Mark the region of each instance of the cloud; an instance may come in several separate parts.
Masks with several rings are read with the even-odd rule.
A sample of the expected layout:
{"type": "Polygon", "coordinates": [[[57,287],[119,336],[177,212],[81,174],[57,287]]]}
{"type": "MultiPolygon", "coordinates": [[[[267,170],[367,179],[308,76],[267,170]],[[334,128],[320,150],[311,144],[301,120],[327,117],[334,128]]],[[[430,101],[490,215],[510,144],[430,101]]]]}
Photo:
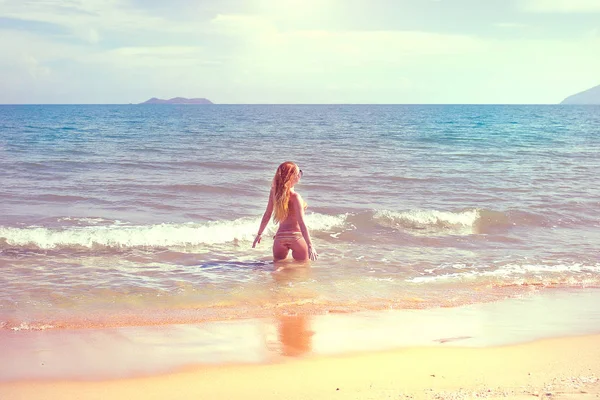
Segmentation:
{"type": "Polygon", "coordinates": [[[269,71],[278,75],[300,69],[304,71],[333,69],[337,67],[360,66],[380,66],[401,65],[416,58],[436,55],[440,56],[469,53],[482,47],[482,42],[476,38],[464,35],[451,35],[414,31],[342,31],[308,30],[284,31],[279,29],[270,20],[257,16],[219,15],[211,21],[211,25],[221,34],[235,36],[244,43],[236,57],[237,61],[243,65],[242,69],[258,68],[261,74],[269,71]]]}
{"type": "Polygon", "coordinates": [[[82,63],[104,65],[114,68],[134,68],[140,70],[152,70],[154,71],[166,68],[173,69],[187,69],[191,67],[219,65],[221,62],[217,60],[211,55],[207,53],[203,47],[195,46],[139,46],[137,47],[121,47],[84,56],[77,58],[77,61],[82,63]]]}
{"type": "Polygon", "coordinates": [[[5,30],[15,30],[38,33],[44,35],[63,35],[68,33],[69,31],[60,26],[55,24],[45,22],[25,20],[13,18],[0,17],[0,29],[5,30]]]}
{"type": "Polygon", "coordinates": [[[260,15],[219,15],[211,21],[211,28],[222,35],[230,37],[238,43],[238,47],[228,60],[229,72],[228,79],[238,89],[233,102],[281,102],[277,96],[287,96],[286,102],[390,102],[389,94],[394,93],[399,96],[413,87],[414,71],[427,64],[440,68],[447,58],[454,58],[478,52],[485,47],[485,43],[477,38],[465,35],[440,34],[429,32],[393,30],[289,30],[288,26],[279,27],[276,20],[260,15]],[[388,93],[388,97],[382,97],[380,93],[388,93]],[[257,90],[261,92],[257,101],[257,90]]]}
{"type": "Polygon", "coordinates": [[[165,19],[155,16],[151,16],[144,12],[130,7],[128,2],[124,0],[44,0],[34,1],[7,0],[0,11],[0,17],[13,20],[20,20],[24,24],[32,24],[55,26],[70,32],[76,37],[90,43],[97,43],[100,39],[100,32],[105,31],[124,33],[130,33],[139,30],[176,30],[177,26],[169,27],[169,23],[165,19]]]}
{"type": "MultiPolygon", "coordinates": [[[[435,32],[430,19],[408,24],[412,29],[400,29],[401,23],[394,20],[384,29],[366,29],[380,24],[361,8],[359,16],[340,14],[333,7],[326,12],[319,8],[320,18],[307,18],[301,12],[317,14],[313,9],[292,6],[290,2],[279,2],[274,10],[269,0],[261,7],[248,10],[247,2],[228,0],[224,3],[178,0],[173,4],[155,0],[0,0],[0,102],[21,101],[126,102],[150,97],[203,96],[224,102],[553,102],[552,93],[569,92],[571,87],[585,86],[600,71],[600,56],[592,50],[600,48],[598,33],[592,26],[577,25],[577,33],[565,38],[560,27],[542,30],[536,24],[547,19],[554,21],[556,16],[495,14],[493,19],[480,22],[483,28],[466,30],[473,35],[435,32]]],[[[579,12],[600,8],[600,1],[516,0],[522,12],[579,12]]]]}
{"type": "Polygon", "coordinates": [[[38,60],[32,56],[26,56],[22,61],[26,68],[29,74],[32,78],[37,79],[40,77],[46,76],[50,74],[50,68],[47,67],[40,64],[38,60]]]}
{"type": "Polygon", "coordinates": [[[600,0],[522,0],[521,6],[523,10],[528,12],[549,13],[600,13],[600,0]]]}
{"type": "Polygon", "coordinates": [[[250,35],[254,36],[259,35],[277,34],[277,29],[271,21],[270,19],[261,16],[249,15],[229,15],[219,14],[211,20],[209,24],[215,32],[226,35],[238,36],[243,35],[250,35]]]}
{"type": "Polygon", "coordinates": [[[510,29],[523,28],[528,27],[528,25],[520,23],[508,22],[501,22],[497,23],[494,23],[493,26],[500,28],[510,29]]]}
{"type": "Polygon", "coordinates": [[[480,41],[473,37],[465,35],[440,34],[436,33],[415,31],[388,31],[344,31],[340,32],[318,31],[300,31],[281,34],[279,38],[275,38],[274,42],[281,41],[285,44],[294,44],[300,47],[308,45],[318,47],[324,47],[342,54],[348,54],[352,56],[368,58],[372,57],[396,59],[402,56],[413,55],[439,55],[463,53],[475,50],[481,45],[480,41]]]}
{"type": "Polygon", "coordinates": [[[4,31],[0,38],[0,49],[3,55],[0,59],[0,64],[10,64],[20,59],[32,57],[42,64],[48,62],[76,57],[85,53],[86,49],[81,45],[56,41],[51,37],[38,35],[33,33],[18,31],[4,31]]]}
{"type": "Polygon", "coordinates": [[[198,41],[191,33],[201,31],[196,24],[172,24],[160,17],[147,15],[143,10],[130,8],[129,0],[42,0],[30,1],[5,0],[0,11],[0,29],[4,29],[0,37],[0,49],[4,56],[0,63],[14,71],[23,66],[22,60],[31,60],[25,70],[32,71],[31,77],[47,76],[50,70],[44,67],[57,63],[68,64],[79,64],[81,68],[94,68],[97,64],[108,71],[126,68],[140,68],[156,72],[161,68],[175,68],[213,65],[219,62],[219,54],[209,58],[205,50],[194,44],[187,45],[198,41]]]}

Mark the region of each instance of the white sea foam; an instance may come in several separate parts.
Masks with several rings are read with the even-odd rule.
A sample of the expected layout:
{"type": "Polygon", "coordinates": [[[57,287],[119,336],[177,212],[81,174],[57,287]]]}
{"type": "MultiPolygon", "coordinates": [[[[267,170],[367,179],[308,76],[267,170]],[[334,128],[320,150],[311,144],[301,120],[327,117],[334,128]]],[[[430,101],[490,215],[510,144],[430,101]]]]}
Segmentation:
{"type": "MultiPolygon", "coordinates": [[[[12,227],[0,227],[0,239],[10,246],[25,247],[30,246],[43,249],[51,249],[69,247],[79,247],[90,248],[96,246],[100,246],[120,248],[137,247],[157,247],[190,246],[204,244],[216,244],[242,240],[251,241],[259,228],[260,218],[241,218],[236,220],[226,221],[213,221],[201,223],[165,224],[134,226],[125,226],[121,224],[115,224],[107,226],[71,226],[62,229],[39,227],[16,228],[12,227]]],[[[314,213],[307,215],[307,223],[312,231],[326,231],[336,226],[343,225],[345,220],[345,215],[331,216],[314,213]]],[[[274,234],[275,226],[270,224],[265,234],[274,234]]]]}
{"type": "Polygon", "coordinates": [[[425,210],[418,209],[401,212],[390,211],[386,210],[378,211],[374,214],[374,219],[382,225],[397,228],[419,229],[426,230],[449,230],[467,234],[472,233],[476,222],[480,217],[480,212],[476,209],[468,210],[460,212],[450,212],[434,210],[425,210]]]}
{"type": "Polygon", "coordinates": [[[110,222],[109,220],[102,218],[88,218],[82,217],[84,218],[68,217],[63,217],[58,219],[59,222],[68,221],[76,222],[81,223],[85,223],[91,225],[95,225],[97,224],[110,222]]]}
{"type": "MultiPolygon", "coordinates": [[[[53,329],[54,327],[53,325],[47,324],[35,325],[31,325],[25,322],[23,322],[18,326],[14,326],[10,328],[11,330],[16,331],[25,331],[42,330],[53,329]]],[[[0,326],[1,327],[3,328],[5,326],[0,326]]]]}
{"type": "Polygon", "coordinates": [[[429,275],[425,275],[405,280],[412,283],[425,283],[451,281],[470,280],[481,277],[498,278],[506,279],[511,278],[522,278],[530,276],[536,277],[540,279],[549,279],[553,277],[563,277],[566,282],[570,276],[579,275],[583,279],[577,279],[577,282],[595,282],[600,280],[596,278],[600,272],[600,263],[592,264],[575,263],[569,264],[524,264],[512,263],[493,267],[487,266],[480,266],[476,267],[463,264],[446,265],[424,271],[429,275]],[[446,269],[458,270],[460,272],[439,273],[446,269]],[[593,279],[587,279],[589,274],[593,279]]]}
{"type": "Polygon", "coordinates": [[[305,219],[307,225],[311,231],[326,231],[330,230],[334,228],[343,226],[346,222],[347,216],[346,214],[334,215],[336,216],[316,213],[311,213],[306,215],[305,219]]]}

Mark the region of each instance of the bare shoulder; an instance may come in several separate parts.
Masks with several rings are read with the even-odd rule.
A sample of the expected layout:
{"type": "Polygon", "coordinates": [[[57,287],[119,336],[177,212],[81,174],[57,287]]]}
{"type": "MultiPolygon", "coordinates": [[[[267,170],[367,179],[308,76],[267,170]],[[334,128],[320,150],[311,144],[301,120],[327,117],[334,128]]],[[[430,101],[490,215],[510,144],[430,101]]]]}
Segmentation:
{"type": "Polygon", "coordinates": [[[302,204],[303,200],[300,194],[296,192],[292,192],[294,193],[290,193],[290,201],[291,201],[296,204],[302,204]]]}

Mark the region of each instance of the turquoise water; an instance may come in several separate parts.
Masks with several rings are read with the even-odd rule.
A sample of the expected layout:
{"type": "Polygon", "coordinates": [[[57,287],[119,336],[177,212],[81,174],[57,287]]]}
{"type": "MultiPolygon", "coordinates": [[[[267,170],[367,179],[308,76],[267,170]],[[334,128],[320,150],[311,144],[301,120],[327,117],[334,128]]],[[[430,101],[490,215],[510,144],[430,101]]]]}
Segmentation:
{"type": "Polygon", "coordinates": [[[2,187],[0,194],[0,327],[16,331],[70,327],[118,326],[184,323],[298,312],[322,313],[390,309],[432,308],[486,302],[553,288],[575,290],[600,286],[600,192],[596,178],[600,165],[599,106],[487,106],[315,105],[191,106],[88,105],[82,106],[0,106],[0,160],[2,187]],[[301,267],[274,273],[268,235],[258,249],[251,248],[276,167],[288,159],[297,162],[305,174],[297,189],[309,204],[307,222],[321,258],[309,268],[301,267]]]}

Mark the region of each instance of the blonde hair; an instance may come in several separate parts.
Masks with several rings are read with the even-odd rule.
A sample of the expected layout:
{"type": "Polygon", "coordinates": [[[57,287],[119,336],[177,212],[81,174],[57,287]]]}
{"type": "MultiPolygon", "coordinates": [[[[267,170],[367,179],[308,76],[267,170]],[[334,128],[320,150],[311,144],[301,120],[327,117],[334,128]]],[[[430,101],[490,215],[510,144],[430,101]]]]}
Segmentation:
{"type": "Polygon", "coordinates": [[[289,160],[279,165],[274,177],[272,185],[273,193],[274,212],[273,219],[275,223],[282,222],[288,217],[289,211],[289,206],[290,192],[292,185],[293,178],[299,174],[299,169],[297,165],[289,160]]]}

